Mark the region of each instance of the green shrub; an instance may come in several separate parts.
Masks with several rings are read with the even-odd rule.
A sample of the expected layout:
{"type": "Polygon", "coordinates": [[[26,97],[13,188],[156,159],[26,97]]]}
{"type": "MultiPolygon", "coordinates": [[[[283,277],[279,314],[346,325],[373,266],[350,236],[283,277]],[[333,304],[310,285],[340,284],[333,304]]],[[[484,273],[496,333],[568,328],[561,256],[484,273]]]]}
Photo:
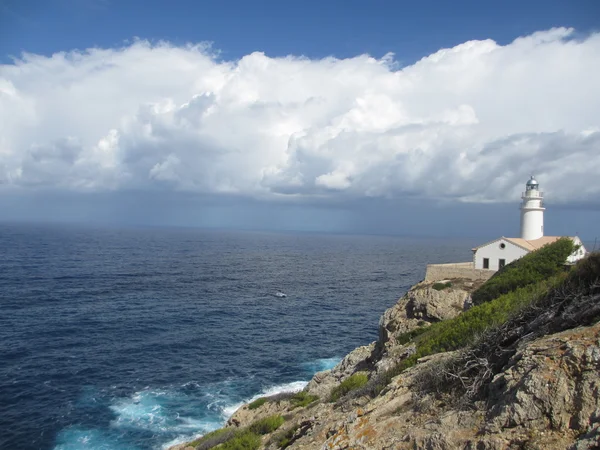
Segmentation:
{"type": "Polygon", "coordinates": [[[440,371],[438,365],[430,373],[423,376],[421,386],[429,392],[446,393],[452,392],[458,396],[467,395],[460,400],[489,394],[489,381],[503,370],[518,350],[523,338],[530,342],[543,335],[549,335],[580,326],[588,326],[600,320],[600,257],[600,253],[590,255],[582,260],[566,275],[557,276],[560,282],[550,288],[546,294],[534,299],[500,326],[489,330],[471,345],[468,352],[456,354],[454,358],[445,359],[448,364],[445,370],[440,371]]]}
{"type": "Polygon", "coordinates": [[[432,285],[432,288],[436,290],[440,291],[446,288],[450,288],[452,285],[452,283],[450,282],[443,283],[437,282],[432,285]]]}
{"type": "Polygon", "coordinates": [[[290,400],[292,405],[295,407],[304,407],[318,400],[319,398],[318,396],[309,394],[305,391],[300,391],[293,396],[290,400]]]}
{"type": "Polygon", "coordinates": [[[567,258],[575,249],[573,241],[568,238],[562,238],[526,255],[521,258],[510,263],[500,270],[472,294],[473,305],[479,305],[497,298],[501,295],[513,291],[518,288],[533,284],[562,272],[567,258]]]}
{"type": "Polygon", "coordinates": [[[188,445],[193,447],[197,450],[207,450],[225,442],[233,437],[235,433],[235,430],[228,428],[221,428],[206,434],[200,438],[189,443],[188,445]]]}
{"type": "Polygon", "coordinates": [[[425,332],[429,328],[424,325],[425,321],[418,321],[424,323],[419,327],[407,332],[397,334],[395,338],[397,343],[401,345],[405,344],[411,341],[416,337],[425,332]]]}
{"type": "Polygon", "coordinates": [[[261,437],[255,433],[246,430],[238,433],[231,439],[222,444],[219,448],[219,450],[257,450],[261,445],[261,437]]]}
{"type": "Polygon", "coordinates": [[[259,448],[261,444],[261,439],[260,435],[268,434],[278,429],[284,423],[284,419],[279,415],[273,415],[256,421],[246,428],[242,430],[238,430],[231,428],[222,428],[209,433],[202,437],[188,444],[198,450],[208,450],[218,446],[219,450],[255,450],[259,448]]]}
{"type": "Polygon", "coordinates": [[[413,361],[412,357],[409,357],[394,366],[371,380],[369,385],[364,393],[374,397],[380,394],[386,386],[388,386],[393,378],[412,365],[416,362],[416,359],[413,361]]]}
{"type": "Polygon", "coordinates": [[[296,424],[290,428],[282,433],[276,436],[274,440],[276,444],[279,448],[284,449],[292,444],[292,439],[300,425],[296,424]]]}
{"type": "Polygon", "coordinates": [[[266,397],[262,397],[255,400],[248,405],[248,409],[251,410],[257,409],[258,408],[267,402],[267,398],[266,397]]]}
{"type": "Polygon", "coordinates": [[[356,389],[363,387],[368,381],[368,377],[366,373],[357,373],[352,375],[346,379],[332,390],[331,394],[330,401],[334,402],[345,395],[349,392],[356,389]]]}
{"type": "Polygon", "coordinates": [[[272,415],[256,421],[251,424],[248,428],[249,431],[258,434],[262,435],[271,433],[280,427],[284,422],[284,418],[280,415],[272,415]]]}
{"type": "Polygon", "coordinates": [[[399,336],[403,339],[414,339],[416,347],[416,352],[373,380],[369,389],[369,394],[374,396],[379,394],[390,382],[393,378],[415,364],[418,359],[432,354],[455,350],[469,345],[480,335],[485,331],[506,322],[510,317],[543,296],[548,293],[550,289],[557,286],[568,276],[563,273],[537,283],[516,289],[489,302],[473,307],[455,318],[435,323],[418,333],[416,329],[399,336]],[[416,337],[410,334],[417,333],[416,337]]]}
{"type": "Polygon", "coordinates": [[[436,353],[455,350],[469,344],[477,336],[489,328],[502,324],[523,307],[546,293],[551,285],[559,280],[553,279],[533,285],[525,286],[501,296],[493,301],[476,306],[453,319],[435,323],[430,326],[427,331],[416,339],[417,349],[416,357],[421,357],[436,353]]]}

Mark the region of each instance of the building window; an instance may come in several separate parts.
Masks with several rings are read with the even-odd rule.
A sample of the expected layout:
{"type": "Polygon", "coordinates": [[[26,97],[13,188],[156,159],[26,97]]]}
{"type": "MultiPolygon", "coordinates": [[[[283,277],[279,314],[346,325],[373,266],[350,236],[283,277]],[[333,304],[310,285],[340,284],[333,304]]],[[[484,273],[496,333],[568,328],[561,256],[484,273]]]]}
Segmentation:
{"type": "Polygon", "coordinates": [[[499,249],[504,249],[506,247],[505,243],[500,243],[499,247],[501,248],[499,249]]]}
{"type": "Polygon", "coordinates": [[[489,269],[489,258],[483,258],[483,269],[489,269]]]}
{"type": "Polygon", "coordinates": [[[499,259],[499,269],[502,269],[505,265],[505,259],[499,259]]]}

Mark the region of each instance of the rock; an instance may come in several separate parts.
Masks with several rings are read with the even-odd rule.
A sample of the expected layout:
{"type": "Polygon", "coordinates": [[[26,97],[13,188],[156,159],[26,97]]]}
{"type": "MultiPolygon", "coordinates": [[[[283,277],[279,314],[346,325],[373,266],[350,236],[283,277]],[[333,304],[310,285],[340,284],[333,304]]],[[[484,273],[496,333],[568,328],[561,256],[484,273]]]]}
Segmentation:
{"type": "Polygon", "coordinates": [[[577,450],[597,448],[600,436],[600,347],[600,323],[590,327],[571,330],[524,343],[504,370],[493,379],[490,397],[479,406],[490,405],[488,410],[467,410],[455,409],[433,395],[416,396],[415,383],[437,370],[446,358],[453,358],[452,354],[441,354],[421,359],[418,364],[395,378],[387,390],[360,409],[348,412],[333,408],[323,409],[313,434],[299,439],[289,449],[426,449],[449,450],[459,448],[474,450],[535,449],[559,450],[568,449],[577,450]]]}
{"type": "Polygon", "coordinates": [[[332,389],[342,381],[356,372],[363,370],[369,366],[369,361],[375,348],[375,341],[369,345],[358,347],[347,355],[343,359],[340,363],[330,370],[319,372],[313,376],[306,389],[310,394],[319,396],[322,400],[328,398],[332,389]]]}
{"type": "Polygon", "coordinates": [[[248,426],[254,421],[273,415],[278,414],[282,415],[290,411],[292,407],[289,400],[285,399],[279,399],[281,400],[268,401],[256,409],[249,409],[248,405],[244,405],[235,411],[233,415],[229,419],[226,425],[227,427],[242,428],[248,426]]]}
{"type": "Polygon", "coordinates": [[[183,443],[171,447],[167,450],[195,450],[195,447],[189,446],[188,443],[183,443]]]}
{"type": "Polygon", "coordinates": [[[493,379],[490,388],[492,399],[494,406],[488,414],[488,430],[496,432],[505,428],[522,427],[528,429],[546,428],[561,432],[572,430],[581,433],[590,433],[597,424],[597,412],[600,405],[600,344],[597,339],[600,334],[600,323],[591,327],[578,328],[538,339],[520,348],[509,363],[509,367],[493,379]]]}
{"type": "Polygon", "coordinates": [[[438,291],[426,284],[420,283],[408,291],[395,305],[384,312],[379,323],[379,338],[378,345],[380,350],[387,349],[392,346],[396,345],[395,338],[399,333],[405,333],[426,325],[455,317],[462,312],[470,297],[469,292],[463,289],[449,288],[438,291]]]}

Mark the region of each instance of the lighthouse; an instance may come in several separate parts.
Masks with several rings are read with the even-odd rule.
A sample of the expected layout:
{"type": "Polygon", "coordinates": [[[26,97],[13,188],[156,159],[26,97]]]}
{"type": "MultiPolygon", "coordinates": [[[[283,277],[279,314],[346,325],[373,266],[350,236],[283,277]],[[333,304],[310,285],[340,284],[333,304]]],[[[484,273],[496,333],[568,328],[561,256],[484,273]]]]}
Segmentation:
{"type": "MultiPolygon", "coordinates": [[[[502,236],[472,249],[473,253],[473,262],[466,263],[438,265],[443,266],[441,270],[429,264],[425,280],[438,279],[433,277],[443,276],[450,279],[449,270],[454,271],[452,276],[457,276],[458,270],[463,270],[463,278],[481,279],[481,270],[488,270],[492,273],[501,269],[512,262],[561,238],[561,236],[544,236],[544,219],[543,194],[539,189],[539,184],[533,174],[526,184],[526,191],[522,194],[521,211],[521,230],[520,237],[514,238],[502,236]],[[475,270],[471,274],[469,270],[475,270]],[[448,266],[452,266],[451,270],[448,266]]],[[[576,236],[571,236],[575,250],[566,259],[567,263],[571,264],[583,258],[587,253],[580,238],[576,236]]]]}
{"type": "Polygon", "coordinates": [[[543,206],[543,194],[539,189],[539,184],[532,174],[526,185],[526,191],[522,194],[520,238],[528,241],[538,239],[544,236],[543,223],[543,217],[545,208],[543,206]]]}

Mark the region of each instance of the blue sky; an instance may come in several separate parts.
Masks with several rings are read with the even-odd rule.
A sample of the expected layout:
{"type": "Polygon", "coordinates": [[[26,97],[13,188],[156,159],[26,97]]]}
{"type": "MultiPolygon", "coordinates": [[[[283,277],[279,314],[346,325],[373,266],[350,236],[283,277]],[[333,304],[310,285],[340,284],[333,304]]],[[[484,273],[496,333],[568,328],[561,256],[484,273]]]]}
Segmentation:
{"type": "Polygon", "coordinates": [[[600,88],[596,79],[600,69],[600,2],[593,0],[561,1],[264,1],[0,0],[0,219],[89,222],[378,233],[476,236],[517,235],[519,194],[531,172],[539,176],[549,206],[545,228],[549,234],[579,234],[588,239],[600,234],[595,224],[600,222],[600,88]]]}
{"type": "Polygon", "coordinates": [[[210,40],[226,59],[237,58],[255,51],[263,51],[270,56],[301,55],[316,58],[332,55],[342,58],[365,52],[378,57],[393,51],[400,61],[410,63],[443,47],[450,47],[472,39],[493,39],[504,45],[516,37],[558,26],[573,27],[582,33],[600,29],[600,2],[595,0],[461,1],[342,0],[330,1],[224,0],[220,1],[166,0],[1,0],[0,4],[1,24],[0,54],[5,58],[9,55],[18,55],[23,51],[46,54],[78,48],[119,46],[135,37],[153,40],[166,40],[178,44],[210,40]]]}

